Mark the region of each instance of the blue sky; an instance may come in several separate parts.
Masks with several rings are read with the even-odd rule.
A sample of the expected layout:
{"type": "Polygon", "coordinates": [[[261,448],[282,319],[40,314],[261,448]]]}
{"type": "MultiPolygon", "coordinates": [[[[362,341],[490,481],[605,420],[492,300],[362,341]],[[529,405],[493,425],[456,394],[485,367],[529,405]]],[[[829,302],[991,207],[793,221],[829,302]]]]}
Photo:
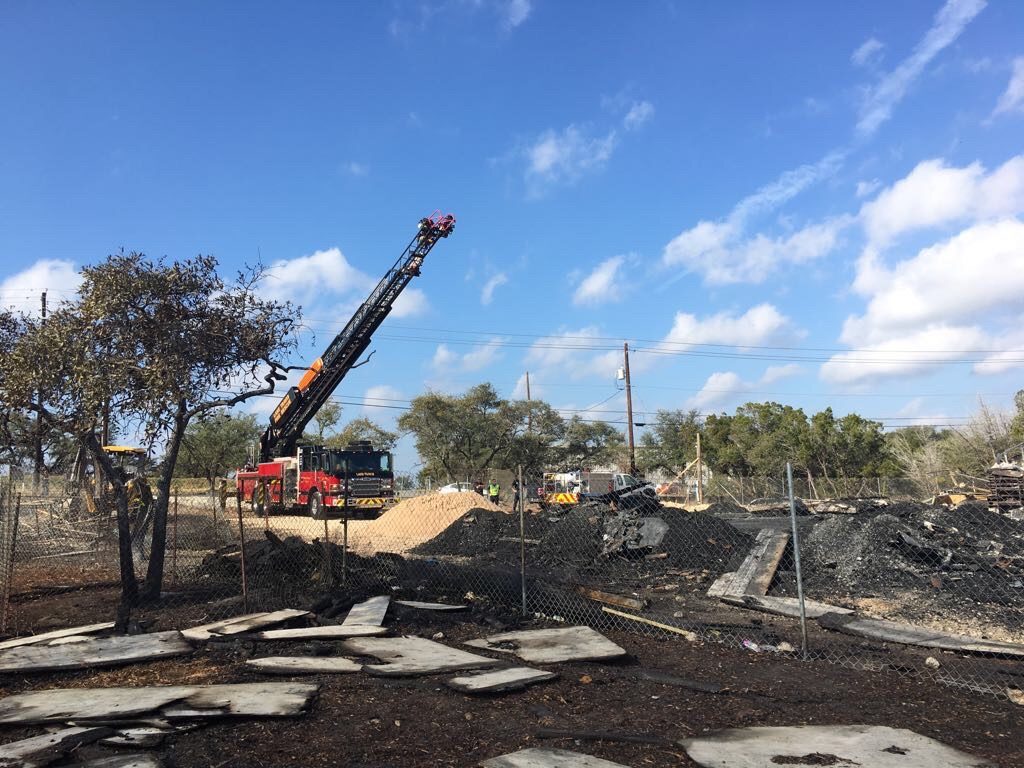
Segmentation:
{"type": "MultiPolygon", "coordinates": [[[[1008,408],[1024,363],[1024,4],[973,0],[892,3],[610,3],[577,4],[538,0],[438,0],[418,2],[267,4],[7,3],[0,37],[0,302],[34,311],[45,287],[52,302],[75,291],[74,269],[122,247],[175,258],[212,252],[228,270],[260,258],[272,268],[265,291],[303,304],[307,328],[294,364],[314,358],[408,241],[418,218],[440,207],[459,217],[455,236],[439,245],[377,338],[373,362],[351,374],[338,392],[348,418],[366,413],[386,423],[426,388],[454,392],[488,379],[508,396],[522,396],[522,374],[529,369],[534,393],[570,413],[622,422],[623,399],[614,382],[622,341],[630,341],[638,421],[660,408],[691,407],[710,413],[765,399],[880,418],[888,425],[962,423],[979,401],[1008,408]]],[[[410,470],[417,459],[406,442],[396,463],[410,470]]]]}

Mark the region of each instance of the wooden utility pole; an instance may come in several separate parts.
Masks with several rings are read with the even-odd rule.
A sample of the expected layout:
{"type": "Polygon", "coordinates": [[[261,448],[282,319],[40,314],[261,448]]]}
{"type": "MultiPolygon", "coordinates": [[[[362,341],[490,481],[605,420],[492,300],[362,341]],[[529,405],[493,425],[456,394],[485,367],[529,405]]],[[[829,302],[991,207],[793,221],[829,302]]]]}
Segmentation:
{"type": "Polygon", "coordinates": [[[697,503],[703,503],[703,470],[701,444],[701,436],[698,431],[696,438],[696,462],[697,484],[697,503]]]}
{"type": "MultiPolygon", "coordinates": [[[[40,413],[37,411],[35,420],[34,449],[34,486],[37,490],[40,484],[41,476],[44,468],[43,443],[42,437],[43,427],[40,413]]],[[[47,315],[47,292],[44,290],[41,295],[41,316],[42,322],[45,322],[47,315]]],[[[43,394],[41,388],[37,393],[37,404],[41,410],[43,403],[43,394]]]]}
{"type": "Polygon", "coordinates": [[[624,343],[624,373],[627,413],[627,419],[628,431],[627,429],[629,457],[630,464],[629,468],[630,474],[636,475],[634,434],[633,427],[633,418],[631,394],[631,386],[628,349],[628,343],[624,343]]]}
{"type": "Polygon", "coordinates": [[[530,405],[531,400],[530,383],[529,373],[528,370],[525,374],[526,400],[528,405],[528,433],[532,433],[532,408],[530,405]]]}

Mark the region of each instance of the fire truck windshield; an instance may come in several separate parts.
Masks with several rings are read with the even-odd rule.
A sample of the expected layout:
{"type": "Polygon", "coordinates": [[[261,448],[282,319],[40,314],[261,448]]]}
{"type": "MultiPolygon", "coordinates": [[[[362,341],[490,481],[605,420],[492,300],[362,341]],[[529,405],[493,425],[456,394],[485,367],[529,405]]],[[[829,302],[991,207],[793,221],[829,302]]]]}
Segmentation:
{"type": "Polygon", "coordinates": [[[347,473],[368,472],[389,472],[391,468],[391,458],[389,453],[333,452],[331,456],[331,462],[332,474],[341,477],[347,473]]]}

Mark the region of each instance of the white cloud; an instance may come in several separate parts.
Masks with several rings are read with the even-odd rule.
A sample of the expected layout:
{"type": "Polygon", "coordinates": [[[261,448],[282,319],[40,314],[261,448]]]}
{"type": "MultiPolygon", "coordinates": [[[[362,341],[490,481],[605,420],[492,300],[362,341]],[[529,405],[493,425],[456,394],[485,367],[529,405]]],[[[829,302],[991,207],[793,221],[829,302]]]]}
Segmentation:
{"type": "Polygon", "coordinates": [[[854,220],[849,216],[840,216],[809,225],[786,236],[772,237],[762,234],[747,238],[735,238],[727,227],[709,222],[702,222],[692,229],[676,237],[664,250],[663,264],[685,267],[688,271],[700,273],[705,281],[712,284],[760,283],[776,270],[788,264],[800,264],[816,260],[826,255],[836,248],[841,234],[854,220]]]}
{"type": "Polygon", "coordinates": [[[578,306],[585,305],[600,305],[614,302],[622,299],[622,278],[620,271],[625,262],[626,257],[621,255],[612,257],[603,261],[588,275],[580,283],[573,297],[573,303],[578,306]]]}
{"type": "Polygon", "coordinates": [[[854,65],[862,67],[869,65],[875,65],[880,62],[884,45],[878,39],[871,37],[858,47],[851,55],[851,61],[854,65]]]}
{"type": "Polygon", "coordinates": [[[353,176],[359,177],[367,175],[369,171],[369,167],[365,164],[354,161],[351,161],[347,166],[348,173],[353,176]]]}
{"type": "Polygon", "coordinates": [[[475,345],[466,353],[460,354],[452,350],[444,343],[438,346],[432,359],[432,366],[441,374],[450,374],[462,372],[473,372],[481,370],[497,361],[501,356],[501,348],[505,340],[500,337],[494,337],[482,344],[475,345]]]}
{"type": "Polygon", "coordinates": [[[549,129],[539,137],[523,153],[527,162],[525,177],[530,194],[536,196],[543,194],[548,187],[561,183],[574,183],[587,173],[600,170],[610,158],[617,143],[617,133],[613,130],[604,136],[592,136],[584,129],[571,125],[559,133],[549,129]]]}
{"type": "Polygon", "coordinates": [[[645,101],[634,102],[625,116],[623,120],[624,127],[628,130],[633,130],[641,127],[649,121],[653,117],[654,111],[654,107],[651,102],[644,100],[645,101]]]}
{"type": "Polygon", "coordinates": [[[687,400],[686,407],[702,411],[706,411],[733,400],[740,395],[756,392],[758,388],[798,374],[803,370],[799,365],[790,364],[782,366],[772,366],[766,369],[759,379],[751,381],[744,380],[734,372],[715,372],[710,375],[699,392],[687,400]]]}
{"type": "Polygon", "coordinates": [[[1024,212],[1024,155],[1017,155],[986,175],[984,166],[977,162],[962,168],[950,167],[938,159],[925,161],[917,165],[908,175],[880,193],[877,197],[862,207],[861,216],[870,241],[876,245],[884,245],[904,233],[966,219],[981,220],[1024,212]]]}
{"type": "Polygon", "coordinates": [[[725,312],[721,312],[702,319],[693,314],[678,312],[675,316],[672,328],[663,340],[661,350],[680,350],[687,349],[696,344],[736,346],[744,347],[765,345],[795,339],[798,334],[789,318],[782,314],[771,304],[763,303],[749,309],[741,315],[725,312]]]}
{"type": "Polygon", "coordinates": [[[419,289],[406,287],[394,303],[389,317],[399,319],[420,316],[427,313],[430,309],[429,302],[424,292],[419,289]]]}
{"type": "Polygon", "coordinates": [[[858,182],[856,188],[856,196],[859,198],[867,197],[876,191],[881,186],[881,182],[877,179],[871,180],[863,180],[858,182]]]}
{"type": "Polygon", "coordinates": [[[481,294],[480,301],[482,305],[488,305],[492,302],[495,290],[508,282],[508,276],[503,272],[491,276],[484,285],[481,294]]]}
{"type": "Polygon", "coordinates": [[[994,111],[994,115],[1010,112],[1024,112],[1024,56],[1014,59],[1011,78],[994,111]]]}
{"type": "Polygon", "coordinates": [[[537,370],[576,380],[591,376],[598,376],[610,380],[614,377],[616,369],[621,363],[622,353],[613,350],[594,357],[593,351],[608,346],[611,342],[600,338],[600,330],[594,326],[588,326],[577,330],[568,330],[542,338],[533,343],[525,356],[524,362],[530,370],[537,370]],[[616,363],[613,358],[621,361],[616,363]]]}
{"type": "Polygon", "coordinates": [[[856,349],[833,356],[821,369],[821,377],[829,382],[856,383],[884,377],[915,375],[937,369],[931,361],[958,360],[982,350],[996,350],[974,367],[976,373],[996,373],[1018,365],[1023,353],[1006,354],[1024,341],[1013,331],[1000,331],[998,326],[1019,327],[1020,296],[1024,295],[1024,223],[1013,218],[974,224],[953,237],[918,252],[916,256],[891,266],[884,265],[878,253],[870,249],[859,259],[854,289],[869,298],[864,314],[846,318],[840,340],[856,349]]]}
{"type": "Polygon", "coordinates": [[[4,279],[0,284],[0,307],[31,314],[40,312],[41,294],[44,290],[48,292],[48,307],[54,307],[63,299],[68,298],[78,290],[81,280],[73,262],[65,260],[42,259],[25,269],[4,279]]]}
{"type": "Polygon", "coordinates": [[[546,388],[538,376],[522,373],[518,378],[513,388],[510,398],[513,400],[525,400],[527,397],[527,378],[529,375],[529,395],[531,399],[542,399],[546,391],[546,388]]]}
{"type": "Polygon", "coordinates": [[[304,305],[327,292],[337,296],[355,292],[368,292],[375,283],[369,277],[350,264],[340,250],[335,247],[292,259],[276,260],[269,266],[263,279],[263,290],[266,297],[281,300],[289,300],[304,305]]]}
{"type": "Polygon", "coordinates": [[[363,414],[371,418],[392,418],[395,411],[394,406],[400,406],[405,404],[402,392],[393,386],[387,385],[377,385],[367,388],[364,395],[362,410],[363,414]]]}
{"type": "Polygon", "coordinates": [[[776,209],[812,185],[833,175],[840,167],[845,156],[842,152],[831,152],[816,163],[804,165],[785,172],[777,179],[739,202],[725,219],[717,221],[702,221],[681,233],[666,245],[661,259],[663,267],[683,267],[688,271],[699,273],[709,283],[761,282],[775,269],[788,263],[802,263],[821,257],[835,247],[839,234],[850,222],[849,217],[839,217],[812,225],[785,237],[770,237],[763,235],[747,238],[744,233],[751,218],[776,209]]]}
{"type": "Polygon", "coordinates": [[[904,97],[909,89],[922,73],[927,65],[944,49],[956,40],[963,30],[986,5],[985,0],[947,0],[943,7],[938,11],[929,30],[917,44],[911,54],[890,72],[885,74],[874,86],[866,90],[859,114],[857,129],[861,136],[870,136],[890,117],[893,109],[904,97]]]}
{"type": "Polygon", "coordinates": [[[503,22],[507,29],[514,29],[526,21],[532,10],[531,0],[507,0],[502,9],[503,22]]]}

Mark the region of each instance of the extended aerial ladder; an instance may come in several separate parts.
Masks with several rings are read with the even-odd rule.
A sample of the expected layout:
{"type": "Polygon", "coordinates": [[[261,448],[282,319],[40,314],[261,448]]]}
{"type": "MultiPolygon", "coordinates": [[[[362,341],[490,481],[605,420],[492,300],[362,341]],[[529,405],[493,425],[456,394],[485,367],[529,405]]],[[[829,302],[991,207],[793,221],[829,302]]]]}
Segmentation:
{"type": "Polygon", "coordinates": [[[455,218],[452,214],[443,215],[438,211],[419,221],[417,232],[395,263],[319,358],[309,368],[295,387],[290,388],[271,415],[270,424],[260,438],[260,462],[272,461],[276,457],[293,454],[306,426],[330,397],[370,344],[372,336],[389,314],[396,300],[413,277],[418,276],[424,259],[439,239],[448,237],[454,229],[455,218]]]}

